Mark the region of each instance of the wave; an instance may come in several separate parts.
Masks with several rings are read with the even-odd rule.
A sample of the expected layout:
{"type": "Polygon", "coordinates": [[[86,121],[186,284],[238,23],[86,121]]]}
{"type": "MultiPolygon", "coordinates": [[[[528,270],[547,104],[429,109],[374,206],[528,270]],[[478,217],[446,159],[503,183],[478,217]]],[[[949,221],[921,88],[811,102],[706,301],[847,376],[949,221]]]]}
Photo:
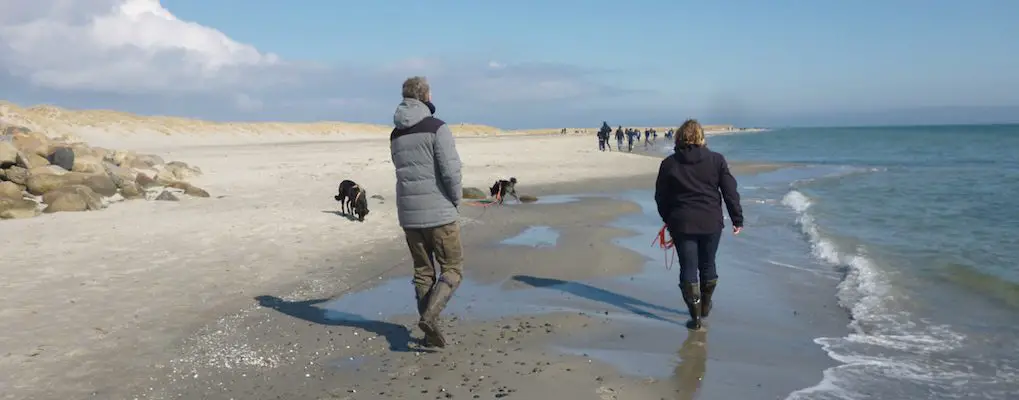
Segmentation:
{"type": "MultiPolygon", "coordinates": [[[[924,393],[923,398],[936,393],[936,397],[972,396],[974,388],[965,384],[981,383],[988,390],[1001,384],[1002,375],[1014,377],[1018,371],[1001,368],[995,377],[982,376],[974,372],[968,361],[951,354],[962,346],[966,337],[948,327],[916,317],[905,309],[906,294],[897,290],[889,273],[872,260],[863,246],[848,248],[824,233],[811,211],[815,201],[803,193],[794,189],[785,194],[780,203],[795,211],[797,224],[809,242],[813,257],[844,274],[836,292],[837,301],[850,315],[849,334],[843,337],[820,337],[814,341],[833,359],[843,364],[824,371],[823,381],[814,386],[791,393],[786,400],[908,398],[924,393]]],[[[992,391],[983,391],[988,397],[992,391]]]]}

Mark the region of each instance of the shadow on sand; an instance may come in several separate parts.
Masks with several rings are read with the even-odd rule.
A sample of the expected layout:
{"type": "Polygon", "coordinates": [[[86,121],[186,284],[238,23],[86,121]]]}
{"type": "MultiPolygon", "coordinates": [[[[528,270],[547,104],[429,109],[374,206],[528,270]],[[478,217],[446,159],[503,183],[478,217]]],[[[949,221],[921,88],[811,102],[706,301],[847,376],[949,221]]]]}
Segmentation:
{"type": "Polygon", "coordinates": [[[328,301],[331,299],[320,299],[301,301],[286,301],[277,297],[268,295],[262,295],[254,299],[263,307],[270,308],[287,315],[318,324],[334,326],[343,326],[362,329],[384,337],[389,344],[389,350],[396,352],[429,352],[430,350],[410,346],[418,343],[411,337],[410,332],[405,326],[383,321],[370,320],[355,314],[345,313],[332,310],[325,310],[314,305],[328,301]]]}
{"type": "Polygon", "coordinates": [[[343,212],[334,210],[324,210],[321,212],[331,214],[338,216],[345,217],[347,220],[357,222],[359,221],[357,217],[355,215],[351,214],[344,214],[343,212]]]}
{"type": "Polygon", "coordinates": [[[680,323],[659,316],[644,309],[651,309],[661,312],[688,315],[686,312],[653,304],[628,296],[616,293],[582,283],[557,279],[536,277],[525,275],[515,275],[512,279],[526,284],[536,288],[546,288],[558,290],[576,296],[612,305],[644,317],[656,320],[675,324],[680,323]]]}
{"type": "Polygon", "coordinates": [[[675,370],[675,374],[678,386],[678,398],[683,400],[694,399],[696,394],[699,389],[706,372],[707,349],[707,332],[703,330],[689,332],[686,339],[679,350],[679,355],[681,359],[675,370]]]}

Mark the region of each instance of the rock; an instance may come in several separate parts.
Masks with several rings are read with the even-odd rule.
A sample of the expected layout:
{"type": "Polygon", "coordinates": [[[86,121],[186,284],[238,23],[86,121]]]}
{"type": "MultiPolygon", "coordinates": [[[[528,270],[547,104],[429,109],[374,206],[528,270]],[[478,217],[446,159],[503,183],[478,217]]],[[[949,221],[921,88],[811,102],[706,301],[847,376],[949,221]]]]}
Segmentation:
{"type": "Polygon", "coordinates": [[[31,200],[20,198],[15,199],[0,197],[0,219],[11,219],[30,218],[39,215],[37,203],[31,200]]]}
{"type": "Polygon", "coordinates": [[[539,201],[537,200],[539,199],[535,196],[527,195],[523,195],[519,196],[519,198],[522,203],[531,203],[539,201]]]}
{"type": "Polygon", "coordinates": [[[49,161],[44,157],[34,153],[30,153],[22,151],[18,154],[17,165],[27,169],[31,169],[35,167],[50,165],[49,161]]]}
{"type": "Polygon", "coordinates": [[[83,185],[70,185],[50,191],[43,195],[43,202],[48,205],[43,211],[44,213],[67,212],[78,212],[104,209],[104,206],[101,196],[88,187],[83,185]]]}
{"type": "Polygon", "coordinates": [[[123,197],[128,200],[132,199],[145,198],[145,192],[143,188],[136,182],[134,181],[124,182],[123,186],[118,185],[120,188],[120,192],[123,197]]]}
{"type": "Polygon", "coordinates": [[[13,136],[17,134],[26,134],[30,132],[28,128],[20,126],[10,125],[0,123],[0,135],[9,136],[13,136]]]}
{"type": "Polygon", "coordinates": [[[185,181],[202,174],[202,171],[197,167],[191,166],[185,163],[177,161],[173,161],[159,167],[159,172],[156,177],[156,181],[167,183],[175,181],[185,181]]]}
{"type": "Polygon", "coordinates": [[[141,154],[136,156],[132,162],[132,168],[145,169],[153,168],[159,166],[166,164],[163,158],[157,155],[141,154]]]}
{"type": "Polygon", "coordinates": [[[13,182],[5,181],[0,183],[0,198],[19,199],[23,197],[23,193],[24,187],[13,182]]]}
{"type": "Polygon", "coordinates": [[[42,195],[53,190],[74,185],[83,185],[88,187],[96,193],[103,196],[112,196],[117,193],[118,188],[107,174],[88,174],[77,172],[68,172],[62,175],[48,174],[29,174],[26,184],[28,188],[29,193],[36,195],[42,195]]]}
{"type": "Polygon", "coordinates": [[[370,197],[370,198],[375,199],[382,201],[384,201],[385,200],[383,196],[376,194],[371,196],[370,197]]]}
{"type": "Polygon", "coordinates": [[[75,163],[75,153],[71,149],[64,147],[58,147],[47,157],[50,164],[59,166],[67,171],[71,171],[75,163]]]}
{"type": "Polygon", "coordinates": [[[162,201],[179,201],[179,198],[171,192],[164,190],[155,198],[155,200],[162,201]]]}
{"type": "Polygon", "coordinates": [[[6,176],[7,171],[4,169],[0,169],[0,181],[6,181],[7,179],[7,174],[6,176]]]}
{"type": "Polygon", "coordinates": [[[46,166],[41,166],[30,169],[28,172],[29,175],[38,174],[63,175],[70,171],[64,169],[59,166],[53,165],[48,165],[46,166]]]}
{"type": "Polygon", "coordinates": [[[133,152],[122,150],[116,150],[106,154],[105,160],[110,162],[121,167],[125,162],[128,158],[134,158],[135,154],[133,152]]]}
{"type": "Polygon", "coordinates": [[[37,156],[44,157],[50,153],[50,139],[42,133],[29,131],[22,131],[14,134],[12,141],[13,145],[22,153],[37,155],[37,156]]]}
{"type": "Polygon", "coordinates": [[[122,188],[130,184],[137,185],[136,178],[138,174],[135,170],[129,168],[121,167],[109,162],[104,162],[103,166],[107,173],[118,187],[122,188]]]}
{"type": "Polygon", "coordinates": [[[135,181],[144,189],[152,188],[160,185],[154,179],[147,175],[142,173],[140,173],[136,176],[135,181]]]}
{"type": "Polygon", "coordinates": [[[99,173],[105,173],[106,169],[103,165],[102,159],[91,155],[74,155],[74,162],[71,171],[94,174],[99,173]]]}
{"type": "Polygon", "coordinates": [[[207,191],[185,182],[176,181],[174,182],[170,182],[166,184],[166,187],[178,189],[183,191],[185,195],[196,197],[200,197],[207,198],[211,196],[207,191]]]}
{"type": "Polygon", "coordinates": [[[27,185],[27,179],[29,175],[29,171],[23,167],[17,166],[12,166],[5,170],[5,175],[7,180],[15,183],[21,185],[27,185]]]}
{"type": "Polygon", "coordinates": [[[465,199],[486,199],[487,197],[486,193],[480,189],[473,187],[466,187],[462,189],[462,197],[465,199]]]}
{"type": "Polygon", "coordinates": [[[18,159],[18,151],[16,147],[10,142],[4,141],[0,141],[0,168],[6,168],[16,164],[18,159]]]}
{"type": "Polygon", "coordinates": [[[77,143],[70,146],[75,158],[86,157],[99,158],[100,162],[105,154],[102,153],[84,143],[77,143]]]}

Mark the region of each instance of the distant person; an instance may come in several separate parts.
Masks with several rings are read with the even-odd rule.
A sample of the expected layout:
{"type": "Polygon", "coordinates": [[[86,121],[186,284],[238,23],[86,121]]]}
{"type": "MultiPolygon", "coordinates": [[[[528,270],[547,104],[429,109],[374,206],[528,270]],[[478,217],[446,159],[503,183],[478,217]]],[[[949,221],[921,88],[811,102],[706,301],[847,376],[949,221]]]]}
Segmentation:
{"type": "Polygon", "coordinates": [[[655,198],[658,210],[672,238],[679,257],[680,271],[680,287],[691,318],[686,327],[697,331],[701,326],[701,318],[708,316],[712,306],[712,295],[716,287],[718,276],[716,270],[715,258],[724,224],[722,213],[723,200],[731,220],[733,235],[741,233],[744,221],[736,180],[730,172],[724,156],[707,148],[703,129],[697,120],[686,120],[676,133],[675,153],[662,161],[656,183],[655,198]]]}
{"type": "Polygon", "coordinates": [[[621,129],[617,129],[615,133],[615,137],[617,142],[617,148],[620,152],[621,151],[623,147],[624,136],[624,131],[621,129]]]}
{"type": "Polygon", "coordinates": [[[605,143],[608,139],[609,135],[612,131],[610,126],[603,120],[603,124],[597,134],[599,142],[599,151],[605,151],[605,143]]]}
{"type": "Polygon", "coordinates": [[[650,138],[651,132],[650,128],[644,130],[644,143],[645,149],[647,149],[650,143],[650,138]]]}
{"type": "Polygon", "coordinates": [[[628,129],[627,135],[628,139],[628,152],[632,152],[636,135],[636,134],[633,129],[628,129]]]}
{"type": "Polygon", "coordinates": [[[435,107],[431,100],[430,86],[424,77],[411,77],[403,83],[402,94],[403,100],[396,109],[393,119],[395,127],[391,134],[391,155],[396,174],[396,202],[399,224],[403,228],[414,266],[413,282],[420,319],[418,325],[425,334],[425,345],[444,348],[447,342],[439,328],[438,318],[461,283],[463,256],[459,223],[459,207],[462,198],[461,163],[450,128],[445,122],[434,117],[435,107]],[[440,276],[436,280],[436,268],[440,276]]]}

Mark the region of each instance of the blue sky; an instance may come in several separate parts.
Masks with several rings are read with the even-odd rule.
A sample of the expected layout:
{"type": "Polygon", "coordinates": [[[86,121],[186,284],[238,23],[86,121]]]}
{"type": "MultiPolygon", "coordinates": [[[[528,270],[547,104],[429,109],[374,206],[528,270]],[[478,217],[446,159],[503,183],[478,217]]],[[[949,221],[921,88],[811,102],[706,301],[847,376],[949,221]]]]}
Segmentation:
{"type": "MultiPolygon", "coordinates": [[[[37,72],[44,69],[65,70],[71,66],[22,62],[6,79],[17,101],[38,101],[84,107],[92,104],[147,113],[183,114],[216,119],[338,119],[388,123],[402,78],[422,72],[431,78],[439,116],[451,121],[486,123],[507,127],[595,126],[603,119],[615,124],[655,123],[672,124],[688,117],[747,125],[845,125],[919,123],[1019,122],[1019,2],[1002,0],[946,1],[629,1],[588,0],[487,2],[475,1],[304,1],[174,0],[120,0],[80,0],[96,7],[38,13],[73,26],[84,15],[101,15],[119,2],[163,8],[188,26],[159,30],[111,22],[99,31],[140,38],[162,35],[193,39],[206,33],[190,29],[201,25],[221,32],[227,40],[251,46],[258,55],[272,55],[288,65],[254,60],[237,68],[247,57],[230,49],[229,68],[195,73],[197,59],[203,67],[226,58],[201,40],[186,51],[145,52],[137,63],[161,63],[153,66],[122,65],[126,79],[85,75],[73,82],[37,72]],[[180,64],[162,87],[143,74],[180,64]]],[[[96,71],[104,70],[96,53],[83,56],[96,71]]],[[[104,41],[103,50],[126,60],[126,54],[104,41]]],[[[8,46],[29,36],[1,35],[8,46]]],[[[127,43],[135,47],[156,46],[149,39],[127,43]]],[[[31,19],[0,20],[6,28],[31,19]]],[[[17,0],[31,7],[48,1],[17,0]]]]}

